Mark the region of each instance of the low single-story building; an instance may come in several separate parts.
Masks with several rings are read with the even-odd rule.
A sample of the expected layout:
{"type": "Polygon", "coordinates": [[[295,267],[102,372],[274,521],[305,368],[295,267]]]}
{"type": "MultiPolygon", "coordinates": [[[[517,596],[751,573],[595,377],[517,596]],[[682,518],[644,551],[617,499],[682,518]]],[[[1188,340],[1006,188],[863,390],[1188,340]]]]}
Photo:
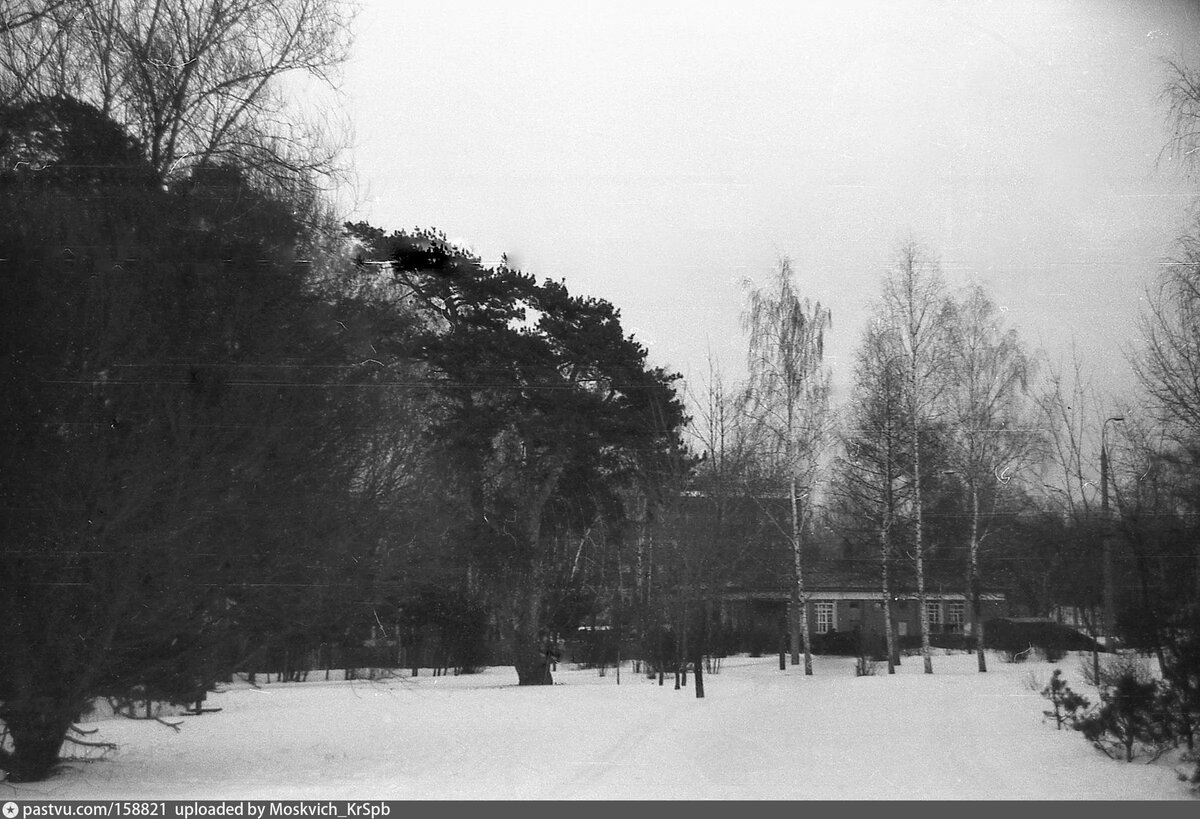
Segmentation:
{"type": "MultiPolygon", "coordinates": [[[[805,569],[808,623],[811,635],[858,634],[867,648],[875,650],[884,644],[885,618],[879,563],[871,560],[827,561],[805,569]]],[[[753,587],[729,586],[722,596],[721,614],[723,625],[735,634],[780,632],[787,627],[787,614],[791,597],[791,583],[789,578],[776,584],[753,587]]],[[[968,634],[974,617],[964,577],[952,578],[943,570],[927,576],[925,597],[931,637],[968,634]]],[[[918,638],[922,632],[918,598],[911,572],[892,572],[901,575],[892,580],[892,621],[899,638],[918,638]]],[[[981,616],[984,621],[1010,614],[1007,597],[1003,590],[987,587],[981,589],[981,616]]]]}

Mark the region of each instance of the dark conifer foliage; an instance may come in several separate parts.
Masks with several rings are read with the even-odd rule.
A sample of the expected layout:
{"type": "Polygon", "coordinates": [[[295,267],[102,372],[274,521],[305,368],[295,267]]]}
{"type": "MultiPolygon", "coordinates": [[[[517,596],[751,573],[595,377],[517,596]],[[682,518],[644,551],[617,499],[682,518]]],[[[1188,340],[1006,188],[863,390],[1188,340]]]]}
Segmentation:
{"type": "Polygon", "coordinates": [[[485,589],[522,684],[550,684],[545,645],[549,625],[563,626],[564,614],[554,602],[579,600],[577,561],[566,559],[566,544],[614,542],[624,517],[620,491],[659,483],[679,449],[684,410],[672,387],[676,377],[647,364],[647,351],[621,328],[619,310],[604,300],[572,295],[562,283],[538,280],[503,263],[491,268],[432,232],[385,234],[367,225],[350,226],[374,259],[385,261],[396,282],[412,295],[426,321],[413,346],[441,406],[428,430],[430,447],[438,452],[457,481],[464,507],[459,539],[469,545],[468,565],[485,589]]]}
{"type": "Polygon", "coordinates": [[[0,759],[14,779],[41,779],[54,764],[70,724],[97,694],[196,704],[259,633],[287,634],[332,623],[351,597],[329,578],[345,580],[355,552],[370,551],[372,532],[356,531],[352,522],[370,500],[363,493],[364,418],[376,413],[368,391],[352,388],[374,377],[372,367],[344,366],[357,351],[337,322],[367,310],[324,288],[301,258],[301,233],[290,208],[243,185],[236,167],[170,191],[161,185],[138,147],[95,108],[60,97],[0,111],[0,260],[0,428],[0,715],[15,746],[0,759]]]}

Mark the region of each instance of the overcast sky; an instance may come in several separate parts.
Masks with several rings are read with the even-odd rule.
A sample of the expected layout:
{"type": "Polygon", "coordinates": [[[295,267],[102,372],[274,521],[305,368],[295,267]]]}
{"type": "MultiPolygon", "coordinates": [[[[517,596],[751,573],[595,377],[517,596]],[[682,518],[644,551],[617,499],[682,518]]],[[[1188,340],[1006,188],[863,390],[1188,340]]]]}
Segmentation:
{"type": "Polygon", "coordinates": [[[1162,57],[1200,58],[1200,10],[1190,3],[1145,1],[835,2],[533,3],[366,0],[344,86],[355,133],[357,216],[385,228],[437,227],[493,263],[505,252],[522,269],[614,303],[653,359],[702,385],[710,352],[733,379],[744,373],[740,279],[765,280],[781,254],[792,258],[802,292],[833,310],[830,362],[838,385],[846,386],[866,311],[901,242],[915,238],[939,257],[950,284],[985,283],[1029,345],[1059,359],[1074,340],[1102,387],[1130,388],[1123,350],[1131,341],[1141,294],[1181,228],[1194,185],[1159,155],[1169,135],[1160,93],[1166,79],[1162,57]]]}

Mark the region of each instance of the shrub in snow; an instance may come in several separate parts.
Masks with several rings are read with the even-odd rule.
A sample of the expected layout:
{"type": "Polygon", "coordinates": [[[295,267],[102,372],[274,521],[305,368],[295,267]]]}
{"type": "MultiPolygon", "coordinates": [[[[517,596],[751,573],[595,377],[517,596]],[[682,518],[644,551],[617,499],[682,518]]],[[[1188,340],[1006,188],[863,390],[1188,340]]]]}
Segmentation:
{"type": "Polygon", "coordinates": [[[1105,701],[1094,711],[1076,720],[1074,724],[1093,745],[1114,759],[1122,754],[1128,763],[1140,752],[1148,753],[1156,759],[1172,744],[1171,732],[1164,722],[1162,688],[1157,681],[1148,680],[1133,670],[1120,674],[1108,688],[1105,701]]]}
{"type": "Polygon", "coordinates": [[[1200,758],[1196,758],[1196,735],[1200,726],[1200,606],[1190,606],[1169,619],[1163,631],[1162,670],[1163,679],[1170,689],[1170,709],[1175,719],[1179,738],[1184,741],[1198,765],[1195,778],[1200,782],[1200,758]]]}
{"type": "Polygon", "coordinates": [[[1063,678],[1061,669],[1055,669],[1049,683],[1042,691],[1042,695],[1051,701],[1054,709],[1045,711],[1044,715],[1055,718],[1056,726],[1060,731],[1064,724],[1069,723],[1073,725],[1080,719],[1081,715],[1089,706],[1088,700],[1084,697],[1073,691],[1063,678]]]}

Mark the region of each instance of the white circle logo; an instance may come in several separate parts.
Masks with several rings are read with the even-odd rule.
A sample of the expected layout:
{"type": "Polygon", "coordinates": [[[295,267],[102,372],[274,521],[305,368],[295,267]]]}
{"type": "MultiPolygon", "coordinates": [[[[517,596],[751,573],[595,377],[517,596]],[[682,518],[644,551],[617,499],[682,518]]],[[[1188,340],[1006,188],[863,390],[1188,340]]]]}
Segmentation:
{"type": "Polygon", "coordinates": [[[14,802],[10,801],[3,804],[3,816],[7,819],[13,819],[18,815],[19,811],[18,805],[14,802]]]}

